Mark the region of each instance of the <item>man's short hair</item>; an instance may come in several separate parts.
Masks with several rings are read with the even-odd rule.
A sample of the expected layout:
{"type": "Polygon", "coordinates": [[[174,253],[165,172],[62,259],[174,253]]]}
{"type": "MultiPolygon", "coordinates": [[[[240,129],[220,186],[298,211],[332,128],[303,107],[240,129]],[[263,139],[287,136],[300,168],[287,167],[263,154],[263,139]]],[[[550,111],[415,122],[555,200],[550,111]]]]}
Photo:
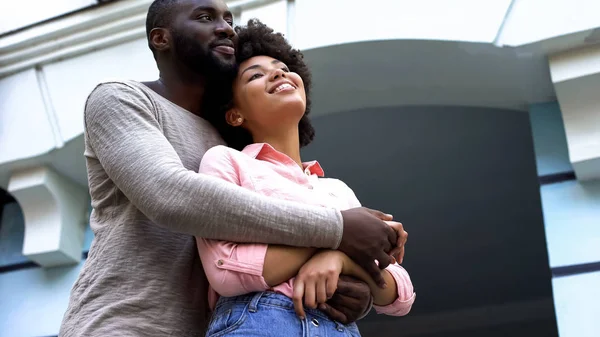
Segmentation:
{"type": "Polygon", "coordinates": [[[150,6],[147,13],[146,22],[146,31],[148,42],[149,47],[154,54],[155,51],[150,41],[150,32],[155,28],[170,28],[171,23],[174,10],[174,5],[180,0],[154,0],[150,6]]]}

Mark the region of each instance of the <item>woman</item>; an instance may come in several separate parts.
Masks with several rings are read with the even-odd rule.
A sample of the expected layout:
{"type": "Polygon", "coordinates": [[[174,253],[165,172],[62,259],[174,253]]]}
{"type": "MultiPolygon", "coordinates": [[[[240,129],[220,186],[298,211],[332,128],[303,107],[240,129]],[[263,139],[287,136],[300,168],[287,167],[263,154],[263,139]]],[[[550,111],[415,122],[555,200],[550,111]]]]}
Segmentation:
{"type": "MultiPolygon", "coordinates": [[[[316,161],[302,163],[299,150],[314,138],[314,131],[307,116],[310,106],[308,96],[310,84],[310,74],[300,52],[291,48],[285,39],[257,20],[251,20],[246,27],[238,29],[239,43],[237,55],[239,70],[233,84],[233,102],[227,109],[215,110],[208,118],[232,148],[221,146],[210,149],[202,160],[200,172],[215,176],[258,193],[285,199],[341,209],[361,206],[352,190],[339,180],[323,178],[323,170],[316,161]]],[[[209,298],[214,313],[207,336],[237,335],[286,336],[319,335],[360,336],[355,324],[344,325],[330,320],[316,308],[333,295],[340,274],[350,275],[368,282],[372,292],[375,309],[380,313],[400,316],[408,313],[415,297],[409,275],[396,263],[381,272],[388,285],[384,290],[377,286],[363,269],[338,251],[259,244],[241,244],[197,238],[199,252],[211,287],[209,298]]]]}

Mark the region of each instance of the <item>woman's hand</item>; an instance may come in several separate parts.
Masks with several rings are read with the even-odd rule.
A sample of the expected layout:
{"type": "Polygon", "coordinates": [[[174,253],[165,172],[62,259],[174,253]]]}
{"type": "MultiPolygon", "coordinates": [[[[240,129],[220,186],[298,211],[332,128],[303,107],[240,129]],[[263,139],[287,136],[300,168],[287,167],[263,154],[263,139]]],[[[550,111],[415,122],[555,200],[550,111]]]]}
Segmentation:
{"type": "Polygon", "coordinates": [[[408,233],[404,229],[403,224],[398,222],[392,221],[384,221],[397,233],[397,240],[396,247],[391,250],[390,255],[395,259],[394,263],[396,262],[400,264],[403,262],[405,247],[406,241],[407,243],[408,233]]]}
{"type": "Polygon", "coordinates": [[[302,320],[306,317],[304,312],[303,301],[306,306],[313,309],[317,308],[317,305],[324,303],[333,296],[337,288],[338,280],[344,266],[345,254],[338,251],[330,250],[325,250],[316,254],[308,261],[303,265],[294,281],[293,300],[296,313],[302,320]]]}

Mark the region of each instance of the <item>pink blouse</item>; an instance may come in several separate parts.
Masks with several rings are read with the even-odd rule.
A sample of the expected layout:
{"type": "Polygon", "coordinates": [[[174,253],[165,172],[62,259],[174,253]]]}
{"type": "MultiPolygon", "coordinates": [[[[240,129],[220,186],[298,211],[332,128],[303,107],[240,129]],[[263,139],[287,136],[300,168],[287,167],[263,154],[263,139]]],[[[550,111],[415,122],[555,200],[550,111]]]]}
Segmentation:
{"type": "MultiPolygon", "coordinates": [[[[360,203],[351,189],[339,179],[323,178],[324,173],[317,161],[303,163],[303,171],[292,159],[265,143],[257,143],[246,146],[242,152],[223,146],[216,146],[207,151],[202,160],[199,172],[217,177],[264,195],[298,202],[343,210],[356,207],[360,207],[360,203]]],[[[294,278],[274,287],[269,287],[262,276],[267,244],[241,244],[230,242],[196,238],[199,252],[210,285],[209,294],[209,306],[214,309],[218,296],[236,296],[258,291],[272,290],[292,298],[294,278]]],[[[408,274],[404,268],[395,263],[387,268],[395,280],[398,290],[398,298],[392,304],[385,306],[374,306],[377,313],[398,316],[407,315],[415,299],[412,283],[408,274]]]]}

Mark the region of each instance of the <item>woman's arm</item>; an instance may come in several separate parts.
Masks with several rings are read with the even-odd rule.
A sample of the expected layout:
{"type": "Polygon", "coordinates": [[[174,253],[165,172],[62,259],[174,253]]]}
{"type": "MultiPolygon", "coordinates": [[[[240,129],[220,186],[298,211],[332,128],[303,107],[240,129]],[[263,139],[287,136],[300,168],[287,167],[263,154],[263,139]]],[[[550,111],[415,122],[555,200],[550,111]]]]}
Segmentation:
{"type": "Polygon", "coordinates": [[[382,289],[373,281],[368,273],[340,251],[325,250],[318,253],[303,265],[295,279],[293,300],[296,312],[300,317],[304,317],[303,303],[310,308],[315,308],[317,304],[324,303],[328,297],[333,294],[338,278],[340,274],[354,277],[367,283],[371,291],[375,308],[378,313],[397,316],[406,315],[411,309],[415,296],[412,284],[407,272],[398,264],[391,265],[380,272],[389,286],[382,289]]]}
{"type": "Polygon", "coordinates": [[[287,281],[296,275],[302,266],[316,253],[317,249],[311,248],[301,248],[288,246],[270,245],[269,244],[264,261],[264,265],[262,274],[266,283],[273,287],[287,281]]]}
{"type": "Polygon", "coordinates": [[[214,290],[222,296],[235,296],[269,289],[289,280],[297,274],[299,270],[315,253],[316,249],[260,244],[239,244],[225,241],[209,240],[196,237],[199,254],[209,282],[214,290]]]}

